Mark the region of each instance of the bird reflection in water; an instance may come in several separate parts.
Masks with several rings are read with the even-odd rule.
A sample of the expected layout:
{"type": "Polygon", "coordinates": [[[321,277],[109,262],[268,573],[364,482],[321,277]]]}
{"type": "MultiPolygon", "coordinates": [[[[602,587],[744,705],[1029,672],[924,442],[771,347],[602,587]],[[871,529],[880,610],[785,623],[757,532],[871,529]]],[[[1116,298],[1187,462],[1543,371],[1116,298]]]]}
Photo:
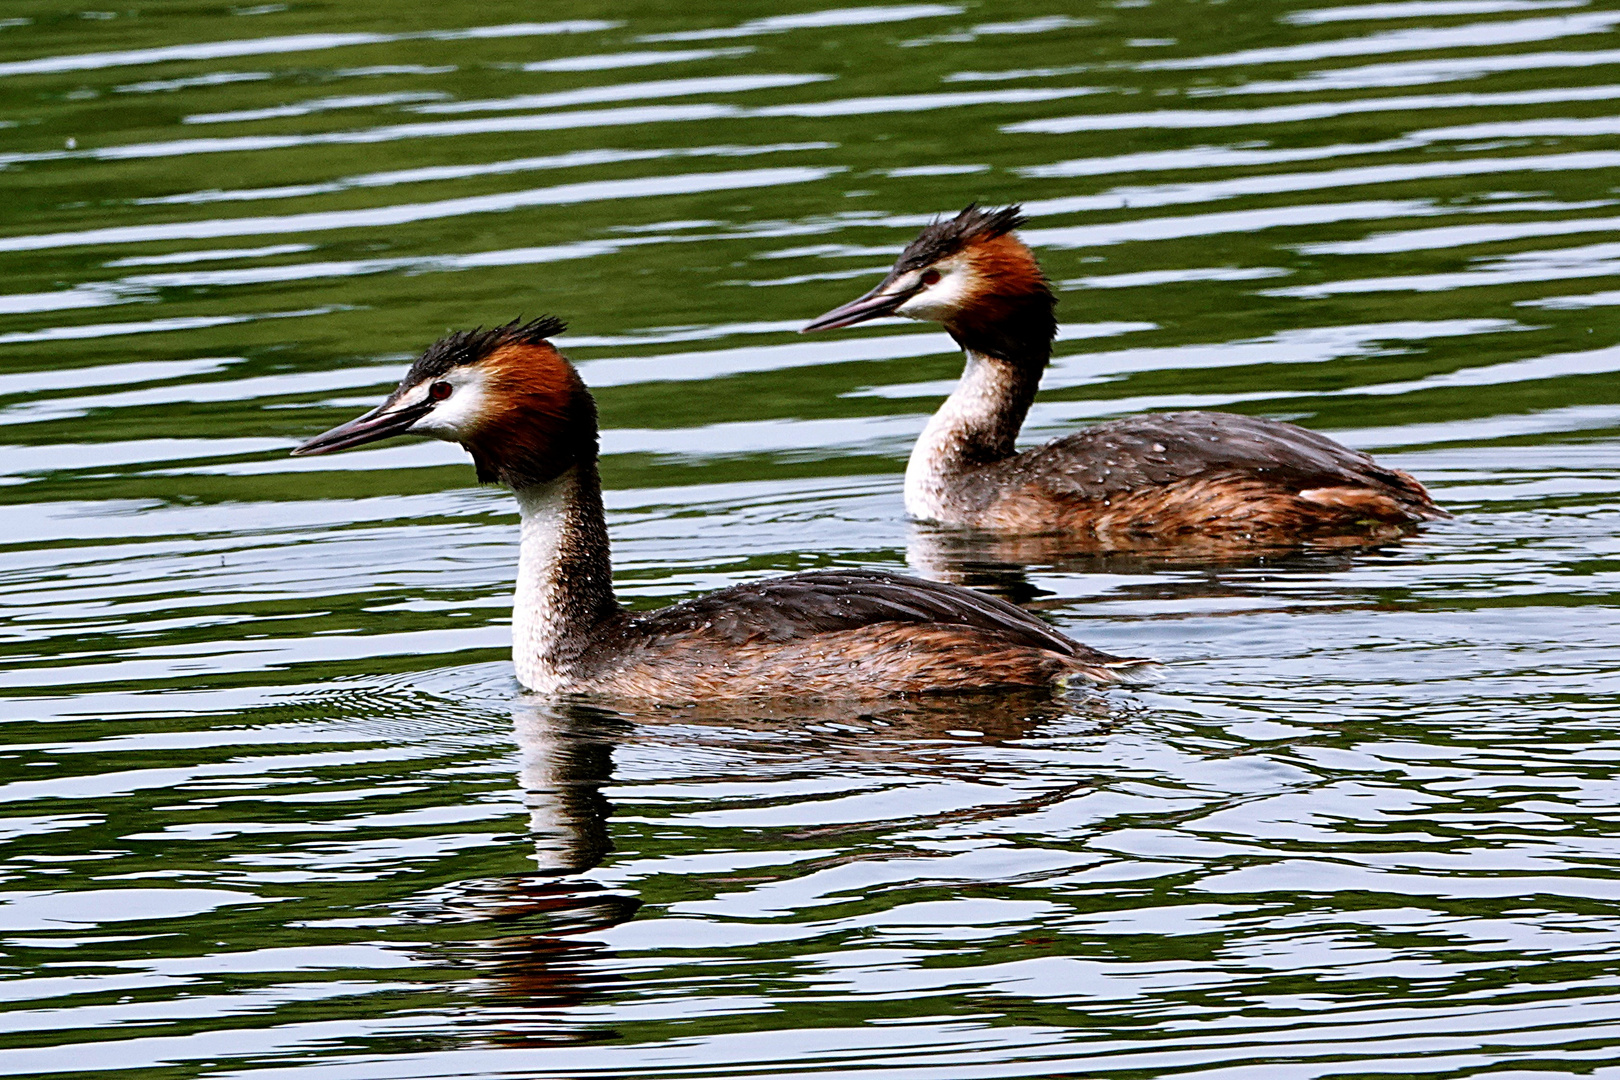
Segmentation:
{"type": "Polygon", "coordinates": [[[953,823],[1017,816],[1088,793],[1091,783],[1071,781],[1016,791],[986,781],[981,748],[1029,738],[1098,739],[1133,709],[1116,697],[1080,692],[1019,691],[937,695],[879,702],[822,700],[735,702],[612,712],[578,702],[522,697],[513,710],[519,773],[536,867],[533,872],[469,880],[417,899],[417,919],[465,927],[437,951],[436,960],[471,974],[467,992],[482,1001],[467,1019],[466,1037],[476,1044],[509,1047],[546,1046],[619,1037],[595,1007],[628,988],[622,965],[599,933],[635,916],[640,898],[588,876],[613,850],[608,827],[611,806],[601,791],[612,775],[614,747],[633,744],[640,760],[660,762],[660,778],[678,781],[685,793],[715,783],[728,810],[747,805],[733,794],[739,780],[778,780],[791,775],[914,775],[969,784],[986,796],[967,805],[918,806],[897,820],[817,820],[814,802],[806,805],[802,824],[769,833],[772,849],[825,848],[832,839],[865,835],[866,842],[838,841],[839,853],[715,877],[693,877],[690,886],[718,894],[742,884],[800,877],[821,867],[858,861],[914,857],[920,852],[891,834],[953,823]]]}
{"type": "Polygon", "coordinates": [[[1148,601],[1256,597],[1257,570],[1291,574],[1334,574],[1348,570],[1360,559],[1384,556],[1397,548],[1410,533],[1383,535],[1376,542],[1368,536],[1316,538],[1310,543],[1271,547],[1229,543],[1217,536],[1202,544],[1185,541],[1175,545],[1142,544],[1134,548],[1102,547],[1073,535],[1010,536],[916,522],[911,526],[906,552],[908,567],[919,577],[983,590],[1025,607],[1040,609],[1049,595],[1030,580],[1030,569],[1074,575],[1106,575],[1141,579],[1111,586],[1110,599],[1148,601]]]}
{"type": "MultiPolygon", "coordinates": [[[[1078,689],[1059,694],[1035,690],[929,695],[879,702],[825,700],[763,701],[747,705],[714,703],[662,709],[636,717],[632,739],[675,767],[683,757],[692,767],[678,774],[684,792],[712,783],[723,788],[725,809],[742,810],[753,804],[733,794],[739,782],[839,776],[926,776],[932,781],[958,781],[985,789],[986,802],[932,810],[922,804],[902,819],[818,822],[812,804],[804,804],[804,824],[772,833],[772,844],[801,841],[815,847],[819,837],[863,832],[883,835],[957,821],[1016,815],[1069,797],[1090,784],[1051,786],[1010,801],[985,781],[983,748],[1032,739],[1092,740],[1106,738],[1115,725],[1142,708],[1126,698],[1078,689]]],[[[747,881],[801,876],[824,864],[915,855],[914,849],[884,841],[823,860],[797,861],[779,871],[750,871],[747,881]]],[[[759,806],[780,807],[780,793],[761,794],[759,806]]]]}
{"type": "Polygon", "coordinates": [[[586,877],[612,850],[606,821],[612,808],[601,790],[611,776],[613,746],[627,726],[614,714],[573,703],[524,696],[513,707],[514,732],[518,748],[518,776],[537,868],[531,872],[462,881],[430,898],[435,910],[417,913],[431,920],[464,924],[472,933],[449,945],[437,959],[473,972],[469,993],[482,1000],[473,1035],[478,1042],[507,1046],[545,1045],[615,1037],[612,1030],[575,1023],[569,1014],[621,980],[610,969],[611,949],[592,935],[630,919],[642,903],[637,896],[586,877]]]}

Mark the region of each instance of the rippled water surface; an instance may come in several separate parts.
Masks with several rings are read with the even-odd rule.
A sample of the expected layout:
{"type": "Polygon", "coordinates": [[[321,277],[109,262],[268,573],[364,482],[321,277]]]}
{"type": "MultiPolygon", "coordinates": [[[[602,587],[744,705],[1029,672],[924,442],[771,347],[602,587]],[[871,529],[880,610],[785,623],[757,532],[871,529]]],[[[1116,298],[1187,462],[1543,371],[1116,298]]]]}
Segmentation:
{"type": "Polygon", "coordinates": [[[1620,606],[1620,283],[1620,7],[1582,0],[1417,0],[1334,7],[1268,2],[770,4],[174,3],[99,11],[15,0],[0,5],[0,801],[0,1074],[37,1076],[420,1077],[1620,1076],[1620,606]],[[546,313],[570,320],[563,344],[598,393],[618,585],[637,607],[806,566],[905,567],[1013,596],[1092,645],[1169,662],[1151,692],[902,705],[612,712],[525,699],[507,658],[516,512],[450,445],[406,443],[293,461],[289,446],[369,406],[444,329],[546,313]],[[1138,410],[1204,406],[1299,420],[1415,472],[1458,517],[1384,548],[1222,562],[1086,557],[1041,545],[976,545],[909,526],[898,489],[905,452],[961,364],[942,331],[901,322],[800,339],[802,321],[866,289],[921,223],[973,200],[1024,202],[1065,323],[1027,438],[1138,410]]]}

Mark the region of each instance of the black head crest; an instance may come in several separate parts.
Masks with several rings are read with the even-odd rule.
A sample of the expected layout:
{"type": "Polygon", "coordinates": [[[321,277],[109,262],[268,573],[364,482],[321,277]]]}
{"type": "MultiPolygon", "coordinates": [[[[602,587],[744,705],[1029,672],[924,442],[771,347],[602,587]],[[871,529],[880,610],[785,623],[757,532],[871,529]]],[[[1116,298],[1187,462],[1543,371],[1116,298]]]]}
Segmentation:
{"type": "Polygon", "coordinates": [[[973,243],[997,238],[1025,225],[1028,219],[1023,216],[1021,206],[1015,204],[996,210],[983,210],[975,203],[971,203],[952,219],[932,222],[910,243],[897,261],[896,269],[902,272],[926,267],[961,251],[973,243]]]}
{"type": "Polygon", "coordinates": [[[490,329],[478,328],[451,333],[432,344],[412,366],[402,383],[402,387],[414,385],[426,379],[441,377],[456,367],[478,362],[503,346],[545,343],[547,339],[565,331],[566,325],[561,319],[551,316],[543,316],[527,322],[520,319],[490,329]]]}

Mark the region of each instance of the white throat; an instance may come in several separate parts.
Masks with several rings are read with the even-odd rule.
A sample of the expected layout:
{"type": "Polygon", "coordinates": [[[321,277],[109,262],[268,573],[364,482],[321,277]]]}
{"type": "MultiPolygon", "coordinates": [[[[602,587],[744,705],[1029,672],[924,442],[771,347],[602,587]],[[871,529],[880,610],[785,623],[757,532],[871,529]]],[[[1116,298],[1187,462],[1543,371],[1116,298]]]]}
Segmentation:
{"type": "Polygon", "coordinates": [[[926,425],[910,456],[905,476],[904,501],[908,513],[914,518],[952,524],[950,495],[965,472],[978,463],[968,453],[986,446],[988,435],[1011,422],[1012,431],[1005,441],[1009,452],[1028,403],[1018,410],[1015,402],[1020,393],[1014,374],[1007,365],[990,362],[972,351],[964,350],[966,366],[957,386],[926,425]]]}
{"type": "Polygon", "coordinates": [[[521,514],[520,550],[512,619],[513,657],[517,678],[525,687],[544,693],[555,693],[568,686],[572,665],[563,647],[570,631],[568,592],[564,563],[575,535],[574,523],[579,493],[577,469],[570,469],[552,481],[514,491],[521,514]]]}

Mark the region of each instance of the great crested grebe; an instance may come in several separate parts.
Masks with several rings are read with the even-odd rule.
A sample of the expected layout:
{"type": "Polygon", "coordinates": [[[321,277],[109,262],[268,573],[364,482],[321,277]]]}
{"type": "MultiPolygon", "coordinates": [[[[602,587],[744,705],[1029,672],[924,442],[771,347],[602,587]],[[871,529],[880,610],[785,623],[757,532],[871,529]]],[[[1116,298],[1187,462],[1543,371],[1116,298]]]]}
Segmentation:
{"type": "Polygon", "coordinates": [[[957,217],[926,226],[874,290],[809,322],[803,332],[842,328],[888,314],[941,323],[965,352],[966,364],[960,383],[924,429],[909,459],[904,485],[905,507],[915,518],[1006,533],[1081,535],[1105,545],[1219,538],[1266,544],[1286,543],[1337,531],[1382,530],[1446,516],[1416,479],[1317,433],[1283,422],[1217,412],[1146,414],[1100,423],[1019,454],[1014,444],[1050,357],[1056,327],[1054,295],[1035,256],[1012,232],[1026,222],[1017,206],[989,212],[969,204],[957,217]]]}
{"type": "Polygon", "coordinates": [[[874,698],[918,692],[1057,685],[1073,678],[1117,683],[1148,661],[1111,656],[1079,644],[1012,604],[964,588],[878,572],[854,570],[805,573],[739,585],[648,613],[629,612],[615,601],[598,468],[596,404],[575,369],[546,339],[564,329],[556,318],[450,334],[427,349],[382,405],[295,448],[295,456],[332,452],[407,432],[457,442],[470,452],[480,481],[499,483],[514,491],[521,513],[521,542],[513,617],[513,654],[517,677],[528,688],[547,693],[582,693],[676,702],[745,697],[874,698]]]}

